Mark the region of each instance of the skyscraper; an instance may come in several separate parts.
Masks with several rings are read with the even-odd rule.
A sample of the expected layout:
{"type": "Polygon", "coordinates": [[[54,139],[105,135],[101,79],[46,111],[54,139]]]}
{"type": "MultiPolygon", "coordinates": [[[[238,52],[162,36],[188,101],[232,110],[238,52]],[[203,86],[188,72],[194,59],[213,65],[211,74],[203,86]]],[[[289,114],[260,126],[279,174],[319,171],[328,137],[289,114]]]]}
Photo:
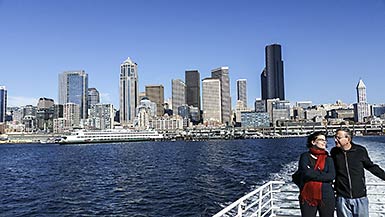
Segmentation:
{"type": "Polygon", "coordinates": [[[59,74],[59,104],[74,103],[79,105],[80,111],[80,118],[85,119],[87,118],[88,110],[88,105],[87,107],[88,99],[87,101],[88,95],[88,77],[87,73],[83,70],[79,70],[77,71],[67,71],[59,74]]]}
{"type": "Polygon", "coordinates": [[[159,116],[163,116],[164,114],[164,106],[163,108],[164,100],[164,89],[163,85],[149,85],[145,86],[146,95],[150,101],[155,102],[157,107],[157,110],[156,115],[159,116]]]}
{"type": "Polygon", "coordinates": [[[120,84],[119,88],[120,92],[120,123],[123,125],[127,125],[128,123],[132,123],[136,115],[136,107],[138,106],[139,100],[138,75],[137,68],[137,64],[128,57],[120,66],[120,84]]]}
{"type": "Polygon", "coordinates": [[[285,100],[284,85],[284,73],[282,57],[281,50],[281,45],[277,44],[267,45],[265,49],[266,60],[266,64],[264,69],[261,74],[261,94],[263,100],[270,99],[278,98],[281,100],[285,100]]]}
{"type": "Polygon", "coordinates": [[[231,104],[230,89],[229,68],[227,67],[221,67],[211,71],[212,76],[210,77],[215,78],[216,78],[220,80],[221,92],[221,107],[222,123],[227,125],[231,124],[231,104]]]}
{"type": "Polygon", "coordinates": [[[0,123],[5,122],[5,118],[7,105],[7,91],[5,86],[0,86],[0,123]]]}
{"type": "Polygon", "coordinates": [[[185,95],[186,91],[186,86],[184,82],[182,80],[178,79],[173,79],[172,82],[172,105],[173,113],[174,115],[178,114],[178,107],[179,107],[186,104],[186,99],[185,95]]]}
{"type": "Polygon", "coordinates": [[[242,101],[245,107],[247,107],[247,80],[245,79],[238,79],[237,82],[237,100],[238,100],[242,101]]]}
{"type": "Polygon", "coordinates": [[[200,94],[200,72],[199,74],[198,70],[187,70],[186,72],[185,70],[185,74],[186,94],[186,104],[192,106],[196,107],[200,110],[201,109],[200,94]]]}
{"type": "Polygon", "coordinates": [[[95,88],[88,88],[88,108],[91,108],[91,105],[95,105],[100,103],[100,96],[98,90],[95,88]]]}
{"type": "Polygon", "coordinates": [[[220,79],[216,78],[206,78],[202,80],[202,97],[203,119],[203,123],[207,125],[214,125],[223,124],[222,120],[221,97],[221,84],[220,79]]]}
{"type": "Polygon", "coordinates": [[[357,93],[357,103],[354,104],[354,118],[356,122],[364,122],[364,118],[370,116],[370,112],[368,103],[367,102],[366,91],[366,87],[363,81],[360,79],[356,87],[357,93]]]}

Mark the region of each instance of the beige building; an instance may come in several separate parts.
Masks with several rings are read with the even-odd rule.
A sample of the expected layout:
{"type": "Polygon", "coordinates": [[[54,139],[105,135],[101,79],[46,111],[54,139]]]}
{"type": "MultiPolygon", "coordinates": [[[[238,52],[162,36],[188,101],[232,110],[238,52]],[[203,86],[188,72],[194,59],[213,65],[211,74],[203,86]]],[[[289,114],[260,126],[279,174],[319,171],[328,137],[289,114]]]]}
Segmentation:
{"type": "Polygon", "coordinates": [[[221,84],[220,79],[212,78],[205,78],[202,82],[202,99],[203,119],[203,123],[206,125],[220,125],[222,122],[221,98],[221,84]]]}

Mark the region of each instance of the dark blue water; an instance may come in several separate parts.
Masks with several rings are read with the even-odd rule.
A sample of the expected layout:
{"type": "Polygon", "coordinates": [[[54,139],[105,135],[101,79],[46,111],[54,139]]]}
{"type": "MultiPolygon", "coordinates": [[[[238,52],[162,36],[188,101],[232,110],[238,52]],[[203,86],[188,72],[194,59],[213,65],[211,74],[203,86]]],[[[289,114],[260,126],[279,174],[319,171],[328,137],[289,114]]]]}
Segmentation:
{"type": "Polygon", "coordinates": [[[250,191],[256,186],[265,182],[272,173],[277,173],[290,162],[298,160],[299,154],[305,150],[305,138],[292,138],[290,139],[271,139],[247,140],[191,142],[148,142],[116,144],[70,145],[61,146],[52,144],[14,145],[0,145],[0,216],[165,216],[210,216],[221,210],[221,205],[229,204],[250,191]]]}

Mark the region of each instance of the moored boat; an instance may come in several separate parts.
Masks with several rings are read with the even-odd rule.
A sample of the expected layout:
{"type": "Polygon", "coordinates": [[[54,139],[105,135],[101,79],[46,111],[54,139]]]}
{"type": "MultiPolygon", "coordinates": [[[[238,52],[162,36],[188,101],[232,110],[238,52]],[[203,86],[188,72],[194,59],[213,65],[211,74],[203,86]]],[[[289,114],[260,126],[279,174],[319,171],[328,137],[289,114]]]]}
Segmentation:
{"type": "Polygon", "coordinates": [[[163,135],[158,132],[154,130],[139,130],[117,129],[110,129],[112,130],[96,131],[86,131],[82,130],[73,132],[69,135],[63,135],[58,142],[60,144],[68,144],[89,143],[98,143],[121,142],[142,141],[155,140],[159,140],[163,139],[163,135]]]}

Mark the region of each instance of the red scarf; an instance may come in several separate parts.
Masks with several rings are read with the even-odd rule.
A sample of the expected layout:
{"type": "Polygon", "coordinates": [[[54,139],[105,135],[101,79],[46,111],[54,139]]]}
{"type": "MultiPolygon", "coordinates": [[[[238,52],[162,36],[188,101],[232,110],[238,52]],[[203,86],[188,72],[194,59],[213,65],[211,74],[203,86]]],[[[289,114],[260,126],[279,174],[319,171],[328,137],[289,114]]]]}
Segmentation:
{"type": "MultiPolygon", "coordinates": [[[[317,206],[321,203],[322,197],[322,182],[316,181],[310,181],[306,183],[305,184],[300,194],[301,196],[301,200],[302,204],[305,200],[310,206],[317,206]]],[[[317,158],[314,168],[314,170],[318,170],[322,171],[324,170],[327,154],[328,153],[324,150],[317,149],[313,147],[309,149],[311,154],[315,155],[317,158]]]]}

